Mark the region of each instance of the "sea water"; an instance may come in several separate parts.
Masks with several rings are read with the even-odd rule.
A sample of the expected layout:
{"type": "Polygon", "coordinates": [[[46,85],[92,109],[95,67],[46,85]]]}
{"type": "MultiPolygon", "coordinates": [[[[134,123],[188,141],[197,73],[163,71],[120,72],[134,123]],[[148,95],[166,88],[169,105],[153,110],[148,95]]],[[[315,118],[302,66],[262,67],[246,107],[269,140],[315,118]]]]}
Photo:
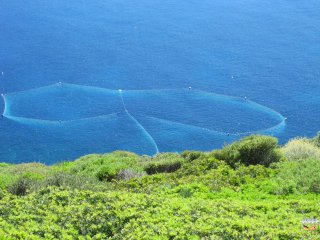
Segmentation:
{"type": "Polygon", "coordinates": [[[252,133],[269,134],[278,137],[282,143],[295,136],[313,136],[320,128],[320,43],[320,2],[315,0],[306,1],[242,0],[229,1],[215,0],[194,1],[166,0],[103,0],[81,1],[0,0],[0,91],[3,95],[0,101],[0,111],[4,115],[0,120],[0,162],[11,162],[41,161],[49,164],[59,161],[73,159],[85,154],[108,152],[121,149],[151,155],[164,151],[211,150],[252,133]]]}

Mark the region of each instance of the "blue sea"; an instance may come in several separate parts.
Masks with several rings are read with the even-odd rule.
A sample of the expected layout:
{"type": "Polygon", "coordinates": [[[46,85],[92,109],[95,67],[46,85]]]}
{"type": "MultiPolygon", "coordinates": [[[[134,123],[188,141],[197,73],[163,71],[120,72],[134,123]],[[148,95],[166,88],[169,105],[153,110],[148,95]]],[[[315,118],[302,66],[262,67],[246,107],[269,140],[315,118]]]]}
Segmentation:
{"type": "Polygon", "coordinates": [[[314,136],[320,128],[320,1],[272,0],[201,0],[90,0],[47,1],[39,0],[0,0],[0,94],[0,111],[3,115],[0,120],[0,162],[18,163],[35,161],[50,164],[61,161],[70,160],[89,153],[103,153],[118,150],[126,150],[142,154],[152,155],[158,152],[192,150],[211,150],[250,134],[268,134],[278,137],[281,144],[296,136],[314,136]]]}

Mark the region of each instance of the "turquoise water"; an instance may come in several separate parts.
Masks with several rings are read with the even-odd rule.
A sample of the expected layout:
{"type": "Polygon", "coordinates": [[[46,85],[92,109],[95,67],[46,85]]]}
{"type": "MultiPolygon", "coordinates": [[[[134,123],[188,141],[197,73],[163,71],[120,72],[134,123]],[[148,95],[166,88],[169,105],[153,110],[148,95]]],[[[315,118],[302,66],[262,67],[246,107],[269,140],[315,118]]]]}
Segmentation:
{"type": "Polygon", "coordinates": [[[0,161],[13,162],[42,161],[50,164],[62,160],[70,160],[85,154],[107,152],[121,149],[149,155],[165,151],[181,151],[186,149],[209,150],[252,133],[270,134],[279,137],[281,142],[298,135],[313,136],[320,128],[320,72],[318,67],[320,62],[320,1],[313,1],[213,1],[158,1],[132,0],[54,1],[0,1],[0,92],[4,94],[0,104],[0,111],[5,114],[0,120],[0,161]]]}

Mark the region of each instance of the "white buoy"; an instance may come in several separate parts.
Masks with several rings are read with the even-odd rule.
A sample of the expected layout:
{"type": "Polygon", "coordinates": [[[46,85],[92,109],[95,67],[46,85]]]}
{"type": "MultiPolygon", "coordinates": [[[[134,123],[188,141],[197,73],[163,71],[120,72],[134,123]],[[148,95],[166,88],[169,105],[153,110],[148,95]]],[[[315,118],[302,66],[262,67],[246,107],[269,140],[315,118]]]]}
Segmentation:
{"type": "Polygon", "coordinates": [[[193,87],[189,86],[189,90],[193,89],[191,88],[193,87]]]}
{"type": "Polygon", "coordinates": [[[122,89],[117,90],[120,92],[122,92],[122,89]]]}

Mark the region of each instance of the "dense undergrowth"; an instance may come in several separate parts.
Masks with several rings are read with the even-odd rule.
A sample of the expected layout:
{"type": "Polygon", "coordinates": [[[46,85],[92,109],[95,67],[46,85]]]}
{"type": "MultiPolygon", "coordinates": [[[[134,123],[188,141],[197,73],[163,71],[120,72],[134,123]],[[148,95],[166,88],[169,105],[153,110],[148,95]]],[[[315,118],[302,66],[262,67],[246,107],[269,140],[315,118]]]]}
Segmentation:
{"type": "Polygon", "coordinates": [[[18,164],[0,164],[0,239],[320,239],[320,230],[310,231],[303,229],[301,220],[305,218],[320,218],[320,147],[320,135],[312,139],[293,139],[281,148],[275,138],[266,136],[250,136],[221,149],[208,152],[186,151],[182,153],[162,153],[152,157],[121,151],[101,155],[97,154],[85,156],[72,162],[64,162],[49,166],[38,163],[18,164]]]}

